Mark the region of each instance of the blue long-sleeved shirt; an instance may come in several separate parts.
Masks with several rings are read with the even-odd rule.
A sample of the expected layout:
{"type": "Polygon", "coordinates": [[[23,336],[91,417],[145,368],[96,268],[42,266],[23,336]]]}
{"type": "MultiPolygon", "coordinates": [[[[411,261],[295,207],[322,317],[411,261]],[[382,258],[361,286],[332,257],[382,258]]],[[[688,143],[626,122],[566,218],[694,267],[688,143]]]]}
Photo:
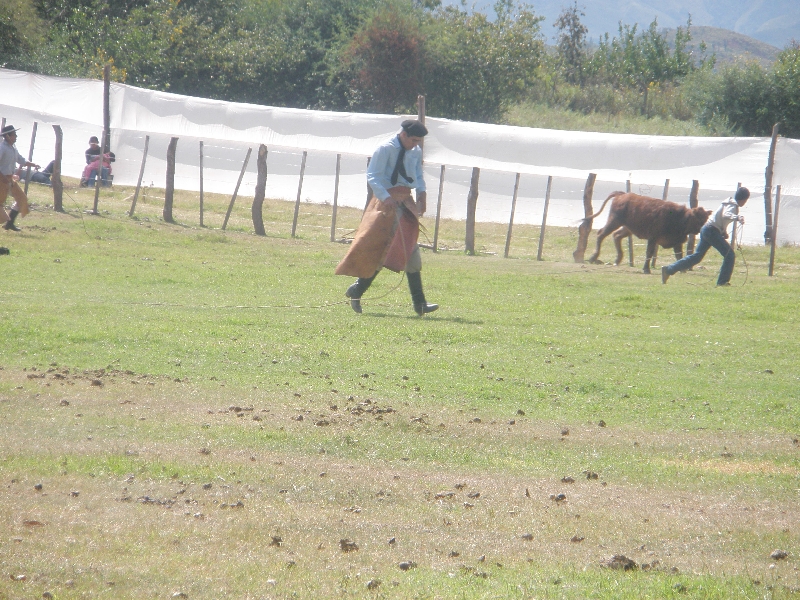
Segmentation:
{"type": "MultiPolygon", "coordinates": [[[[401,145],[397,135],[377,148],[370,161],[367,171],[367,181],[374,194],[379,200],[383,201],[390,197],[388,189],[394,187],[391,182],[391,177],[396,164],[401,145]]],[[[396,186],[403,186],[415,189],[419,192],[425,192],[426,188],[423,176],[422,159],[422,150],[418,145],[410,150],[406,150],[403,161],[406,172],[413,182],[407,180],[399,173],[396,186]]]]}
{"type": "Polygon", "coordinates": [[[0,174],[7,176],[12,175],[16,169],[16,163],[24,164],[28,161],[21,156],[14,145],[9,144],[5,138],[0,138],[0,174]]]}

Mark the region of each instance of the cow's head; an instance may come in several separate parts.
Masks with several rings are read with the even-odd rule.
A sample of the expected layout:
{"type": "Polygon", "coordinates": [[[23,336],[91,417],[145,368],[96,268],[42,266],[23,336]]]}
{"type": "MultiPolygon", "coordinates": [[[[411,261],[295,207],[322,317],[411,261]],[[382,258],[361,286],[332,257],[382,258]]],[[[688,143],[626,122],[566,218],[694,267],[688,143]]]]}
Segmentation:
{"type": "Polygon", "coordinates": [[[698,234],[705,223],[706,223],[712,211],[700,207],[696,207],[688,210],[685,226],[685,234],[698,234]]]}

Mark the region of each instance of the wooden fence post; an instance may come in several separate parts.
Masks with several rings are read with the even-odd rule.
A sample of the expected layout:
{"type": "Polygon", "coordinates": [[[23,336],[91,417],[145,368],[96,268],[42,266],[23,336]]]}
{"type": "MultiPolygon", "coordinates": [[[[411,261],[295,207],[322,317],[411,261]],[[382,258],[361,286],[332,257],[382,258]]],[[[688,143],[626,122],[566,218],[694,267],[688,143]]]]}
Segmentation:
{"type": "Polygon", "coordinates": [[[63,207],[63,183],[61,179],[61,164],[63,156],[63,133],[60,125],[53,125],[55,136],[55,151],[53,171],[51,177],[54,202],[53,207],[56,212],[64,212],[63,207]]]}
{"type": "Polygon", "coordinates": [[[199,223],[200,227],[204,226],[204,171],[203,167],[204,153],[204,143],[201,139],[199,142],[199,223]]]}
{"type": "MultiPolygon", "coordinates": [[[[28,158],[28,162],[32,162],[33,155],[35,144],[36,135],[38,126],[38,122],[34,122],[33,125],[29,150],[28,158]]],[[[24,193],[27,195],[30,179],[31,170],[32,166],[28,166],[26,171],[24,189],[24,193]]]]}
{"type": "MultiPolygon", "coordinates": [[[[735,248],[734,244],[735,244],[736,237],[737,233],[737,221],[733,221],[732,225],[731,238],[731,246],[735,248]]],[[[741,188],[741,182],[737,182],[736,188],[735,188],[737,191],[740,186],[741,188]]]]}
{"type": "MultiPolygon", "coordinates": [[[[634,266],[633,238],[632,233],[627,236],[628,241],[629,259],[629,266],[632,267],[634,266]]],[[[631,181],[626,179],[626,192],[629,193],[631,192],[631,181]]]]}
{"type": "Polygon", "coordinates": [[[552,176],[548,176],[546,191],[543,210],[542,222],[540,232],[537,256],[537,260],[541,262],[542,258],[543,242],[545,234],[547,216],[548,212],[551,192],[552,180],[552,176]]]}
{"type": "Polygon", "coordinates": [[[167,155],[167,168],[166,175],[165,198],[163,213],[163,218],[166,223],[174,223],[172,211],[173,206],[174,194],[175,157],[178,138],[172,137],[168,146],[167,155]]]}
{"type": "Polygon", "coordinates": [[[445,177],[445,165],[443,163],[440,169],[440,177],[436,213],[434,231],[433,248],[433,252],[438,252],[438,239],[440,220],[444,181],[445,177]]]}
{"type": "Polygon", "coordinates": [[[774,164],[777,140],[780,129],[780,123],[776,123],[773,127],[767,167],[765,173],[765,187],[764,192],[765,214],[765,220],[766,226],[764,236],[765,244],[769,244],[772,237],[772,225],[773,221],[772,212],[772,201],[771,199],[774,164]]]}
{"type": "Polygon", "coordinates": [[[149,146],[149,135],[146,135],[140,171],[135,192],[129,212],[129,216],[133,216],[135,209],[140,189],[146,162],[149,146]]]}
{"type": "MultiPolygon", "coordinates": [[[[670,180],[666,178],[665,182],[662,195],[662,201],[667,201],[669,192],[670,180]]],[[[656,260],[658,256],[658,252],[659,246],[657,243],[655,246],[654,252],[651,263],[654,269],[656,265],[656,260]]]]}
{"type": "Polygon", "coordinates": [[[576,263],[583,263],[588,240],[592,227],[592,219],[588,218],[593,214],[592,204],[593,188],[596,178],[596,174],[590,173],[586,181],[583,198],[585,217],[579,228],[579,237],[578,244],[573,256],[576,263]]]}
{"type": "MultiPolygon", "coordinates": [[[[698,207],[699,180],[693,180],[689,200],[689,205],[692,209],[698,207]]],[[[688,239],[686,251],[686,255],[692,254],[694,251],[696,238],[695,234],[690,234],[688,239]]]]}
{"type": "MultiPolygon", "coordinates": [[[[110,64],[104,64],[103,73],[104,88],[103,91],[103,131],[106,133],[105,142],[101,147],[101,155],[110,151],[110,138],[111,134],[110,127],[110,64]]],[[[102,166],[102,159],[101,161],[101,168],[102,166]]]]}
{"type": "Polygon", "coordinates": [[[778,221],[781,193],[781,185],[778,185],[776,189],[776,195],[774,211],[774,222],[772,226],[770,242],[771,249],[770,250],[770,254],[768,276],[773,276],[774,259],[778,226],[778,221]]]}
{"type": "Polygon", "coordinates": [[[471,255],[475,254],[474,240],[475,232],[475,215],[479,192],[479,186],[480,168],[473,167],[471,178],[470,187],[467,200],[466,231],[465,236],[465,252],[471,255]]]}
{"type": "Polygon", "coordinates": [[[266,184],[268,175],[267,168],[268,149],[266,145],[260,144],[257,157],[257,181],[254,194],[254,198],[251,211],[255,234],[265,236],[266,234],[263,222],[263,204],[265,197],[266,184]]]}
{"type": "Polygon", "coordinates": [[[95,181],[95,191],[92,215],[99,215],[98,205],[99,207],[99,193],[102,182],[102,175],[104,160],[103,148],[105,147],[106,141],[106,132],[104,129],[101,136],[101,153],[98,157],[98,166],[96,170],[95,181]]]}
{"type": "Polygon", "coordinates": [[[297,196],[295,205],[294,212],[291,236],[296,238],[296,230],[299,214],[299,210],[301,198],[301,195],[307,156],[307,151],[303,151],[297,196]]]}
{"type": "Polygon", "coordinates": [[[335,242],[336,221],[337,217],[340,172],[341,154],[337,154],[335,173],[335,180],[332,211],[332,216],[330,236],[330,241],[335,242]]]}
{"type": "Polygon", "coordinates": [[[520,173],[516,173],[515,183],[514,188],[509,222],[504,252],[504,258],[508,257],[512,232],[515,209],[518,195],[518,191],[520,179],[520,173]]]}
{"type": "Polygon", "coordinates": [[[247,167],[252,150],[252,148],[248,148],[244,162],[233,194],[227,210],[225,218],[223,223],[222,230],[225,230],[233,208],[238,192],[241,183],[247,167]]]}

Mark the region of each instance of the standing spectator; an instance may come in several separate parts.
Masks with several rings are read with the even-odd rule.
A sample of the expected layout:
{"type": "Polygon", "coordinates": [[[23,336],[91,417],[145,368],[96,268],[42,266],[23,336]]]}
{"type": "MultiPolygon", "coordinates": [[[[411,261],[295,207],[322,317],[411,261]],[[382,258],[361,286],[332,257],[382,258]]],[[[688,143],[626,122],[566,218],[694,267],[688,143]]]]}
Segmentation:
{"type": "Polygon", "coordinates": [[[418,244],[419,218],[426,211],[426,186],[423,178],[421,142],[428,131],[419,120],[402,121],[400,132],[376,149],[370,161],[367,171],[367,181],[373,195],[349,251],[336,268],[336,274],[358,277],[357,281],[349,286],[345,294],[350,300],[351,307],[357,314],[362,312],[360,299],[383,266],[397,272],[405,270],[415,312],[420,316],[438,310],[438,305],[427,303],[422,288],[421,273],[422,263],[418,244]],[[412,187],[416,192],[416,203],[411,194],[412,187]]]}
{"type": "Polygon", "coordinates": [[[669,277],[678,272],[685,271],[701,262],[710,247],[714,247],[723,257],[723,262],[718,277],[717,286],[728,286],[735,265],[735,253],[731,245],[726,241],[728,237],[727,228],[734,221],[744,224],[744,217],[738,215],[739,209],[749,200],[750,192],[746,187],[739,187],[735,193],[734,197],[726,199],[710,217],[700,232],[700,240],[693,254],[687,256],[671,264],[662,267],[662,283],[666,283],[669,277]]]}
{"type": "Polygon", "coordinates": [[[28,199],[24,192],[17,183],[14,173],[17,163],[24,167],[30,166],[39,169],[39,165],[28,161],[20,155],[15,146],[18,129],[6,124],[0,131],[3,139],[0,143],[0,222],[4,223],[3,228],[7,230],[20,231],[14,222],[18,214],[25,216],[29,213],[28,199]],[[5,202],[10,192],[15,201],[8,214],[5,210],[5,202]]]}

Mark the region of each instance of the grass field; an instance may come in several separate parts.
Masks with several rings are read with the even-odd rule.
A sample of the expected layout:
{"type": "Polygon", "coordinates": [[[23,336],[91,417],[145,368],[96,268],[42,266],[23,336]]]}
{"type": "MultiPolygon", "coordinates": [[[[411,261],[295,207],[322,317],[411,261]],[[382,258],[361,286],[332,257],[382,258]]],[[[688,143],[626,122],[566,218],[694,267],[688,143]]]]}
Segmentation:
{"type": "MultiPolygon", "coordinates": [[[[505,225],[478,224],[478,256],[463,255],[463,222],[443,222],[439,241],[454,251],[423,252],[425,294],[442,308],[421,320],[413,313],[405,280],[384,271],[363,299],[364,315],[353,314],[342,295],[350,280],[332,275],[347,246],[330,242],[330,206],[302,205],[297,239],[290,238],[293,204],[270,201],[263,207],[267,237],[252,235],[249,199],[240,198],[225,232],[220,229],[229,198],[206,197],[205,228],[198,227],[197,195],[180,193],[175,202],[176,225],[163,224],[159,197],[140,198],[134,218],[127,216],[132,190],[103,190],[99,215],[89,215],[94,193],[69,186],[62,215],[51,211],[49,190],[35,186],[30,193],[36,209],[20,222],[22,233],[0,232],[10,256],[1,256],[0,414],[0,598],[800,598],[800,382],[797,297],[800,286],[800,248],[778,248],[774,277],[767,277],[767,248],[743,247],[730,288],[714,287],[720,259],[713,251],[694,272],[672,277],[667,284],[629,267],[572,263],[576,231],[548,229],[542,261],[535,260],[539,228],[516,226],[509,259],[503,259],[505,225]]],[[[357,227],[360,211],[339,210],[339,238],[357,227]]]]}

